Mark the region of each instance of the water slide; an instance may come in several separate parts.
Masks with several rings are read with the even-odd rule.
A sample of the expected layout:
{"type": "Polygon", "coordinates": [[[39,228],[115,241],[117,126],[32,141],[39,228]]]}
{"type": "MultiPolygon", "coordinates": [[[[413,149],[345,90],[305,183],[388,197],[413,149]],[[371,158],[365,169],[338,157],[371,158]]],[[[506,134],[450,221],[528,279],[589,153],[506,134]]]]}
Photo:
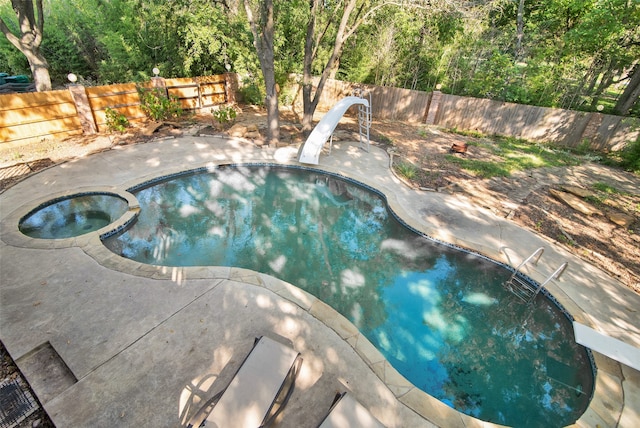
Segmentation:
{"type": "Polygon", "coordinates": [[[326,113],[315,127],[305,142],[301,147],[298,154],[298,161],[302,163],[318,165],[319,161],[319,156],[323,146],[333,133],[342,116],[346,113],[347,109],[353,105],[360,104],[369,108],[369,102],[367,99],[355,96],[349,96],[344,98],[337,103],[326,113]]]}

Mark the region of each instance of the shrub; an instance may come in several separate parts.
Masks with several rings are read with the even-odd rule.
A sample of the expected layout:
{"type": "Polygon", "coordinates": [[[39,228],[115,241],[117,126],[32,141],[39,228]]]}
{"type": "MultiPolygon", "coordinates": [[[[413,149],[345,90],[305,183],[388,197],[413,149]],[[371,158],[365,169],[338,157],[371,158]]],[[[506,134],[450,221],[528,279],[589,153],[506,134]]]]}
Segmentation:
{"type": "Polygon", "coordinates": [[[395,170],[402,176],[409,180],[416,178],[418,171],[417,167],[411,163],[407,162],[400,162],[394,165],[395,170]]]}
{"type": "Polygon", "coordinates": [[[625,169],[631,171],[635,173],[640,173],[640,135],[635,141],[627,145],[620,153],[621,162],[621,166],[625,169]]]}
{"type": "Polygon", "coordinates": [[[236,119],[237,113],[233,106],[223,106],[218,109],[213,111],[212,113],[216,121],[222,125],[226,125],[227,123],[231,123],[236,119]]]}
{"type": "Polygon", "coordinates": [[[263,92],[259,86],[255,83],[251,83],[239,89],[240,97],[246,104],[255,105],[264,105],[265,96],[263,92]]]}
{"type": "Polygon", "coordinates": [[[172,119],[178,118],[184,114],[184,112],[177,97],[173,96],[167,97],[157,89],[151,87],[150,89],[138,86],[137,89],[140,97],[142,110],[147,116],[149,118],[156,121],[172,119]]]}
{"type": "Polygon", "coordinates": [[[106,123],[108,128],[111,133],[116,131],[120,132],[124,132],[130,125],[128,120],[125,115],[115,110],[108,107],[105,109],[106,119],[106,123]]]}

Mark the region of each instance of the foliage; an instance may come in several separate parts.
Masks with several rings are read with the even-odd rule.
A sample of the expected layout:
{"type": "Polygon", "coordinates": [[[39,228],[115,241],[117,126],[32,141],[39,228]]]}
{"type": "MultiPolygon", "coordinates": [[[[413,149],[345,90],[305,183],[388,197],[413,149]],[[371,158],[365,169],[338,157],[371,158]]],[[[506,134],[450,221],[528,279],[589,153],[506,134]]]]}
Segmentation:
{"type": "Polygon", "coordinates": [[[545,145],[532,143],[526,140],[510,137],[495,137],[492,141],[482,140],[474,144],[491,151],[493,155],[497,156],[498,160],[492,161],[464,158],[448,154],[447,159],[465,169],[473,172],[484,179],[498,176],[506,177],[516,171],[547,167],[579,165],[582,161],[579,157],[565,151],[554,149],[545,145]]]}
{"type": "Polygon", "coordinates": [[[264,101],[265,97],[263,86],[261,86],[256,82],[250,82],[250,83],[243,85],[239,90],[240,99],[246,104],[255,105],[264,105],[264,101]]]}
{"type": "Polygon", "coordinates": [[[105,109],[106,119],[106,123],[109,131],[113,132],[115,131],[120,132],[124,132],[130,125],[128,120],[125,115],[115,110],[108,107],[105,109]]]}
{"type": "Polygon", "coordinates": [[[237,115],[236,109],[232,106],[221,106],[220,108],[213,110],[212,114],[217,122],[223,125],[234,122],[237,115]]]}
{"type": "Polygon", "coordinates": [[[395,170],[402,176],[409,180],[413,179],[418,175],[418,168],[414,164],[404,161],[393,164],[395,170]]]}
{"type": "Polygon", "coordinates": [[[395,144],[393,140],[389,137],[385,135],[381,134],[380,134],[376,136],[378,143],[389,146],[393,147],[395,144]]]}
{"type": "Polygon", "coordinates": [[[622,167],[637,174],[640,174],[640,135],[635,141],[627,145],[620,153],[621,162],[620,163],[622,167]]]}
{"type": "MultiPolygon", "coordinates": [[[[12,75],[30,74],[30,68],[25,56],[12,45],[4,36],[0,36],[0,72],[6,72],[12,75]]],[[[0,2],[0,15],[5,21],[10,30],[15,33],[17,32],[15,14],[11,7],[11,2],[0,2]]]]}
{"type": "MultiPolygon", "coordinates": [[[[439,84],[443,92],[519,103],[593,111],[602,104],[604,113],[614,113],[623,101],[625,85],[634,86],[632,75],[640,54],[640,2],[623,0],[570,0],[528,1],[524,3],[522,53],[517,53],[515,48],[518,1],[494,0],[490,2],[432,2],[428,7],[416,8],[408,6],[413,2],[381,7],[383,0],[359,1],[355,2],[360,12],[351,14],[346,27],[355,30],[341,47],[339,61],[329,73],[344,80],[430,91],[439,84]],[[366,19],[357,26],[356,21],[369,12],[366,19]]],[[[102,84],[147,80],[156,66],[164,77],[180,77],[223,73],[229,68],[252,83],[244,87],[243,94],[250,103],[263,104],[265,95],[260,67],[242,2],[198,0],[142,2],[138,0],[58,0],[45,3],[46,30],[40,49],[47,60],[54,87],[66,84],[66,75],[71,71],[84,80],[102,84]]],[[[311,17],[309,1],[298,0],[274,1],[275,30],[273,39],[275,79],[282,87],[288,73],[302,73],[307,25],[311,17]]],[[[322,73],[332,53],[338,33],[338,21],[346,2],[317,2],[316,37],[313,42],[315,57],[310,71],[316,76],[322,73]]],[[[29,65],[25,57],[5,39],[0,38],[0,73],[29,74],[29,65]]],[[[14,33],[18,31],[14,12],[9,1],[0,2],[0,15],[14,33]]],[[[287,105],[292,99],[292,93],[281,92],[279,100],[287,105]]],[[[640,103],[636,102],[629,114],[640,116],[640,103]]]]}
{"type": "Polygon", "coordinates": [[[466,170],[473,172],[478,176],[482,178],[503,177],[509,177],[512,171],[508,166],[500,162],[494,162],[463,158],[452,155],[447,155],[448,160],[466,170]]]}
{"type": "Polygon", "coordinates": [[[155,121],[174,119],[182,116],[184,112],[177,97],[173,96],[166,97],[160,90],[155,88],[145,88],[141,86],[137,86],[138,93],[141,101],[141,108],[147,117],[155,121]]]}
{"type": "MultiPolygon", "coordinates": [[[[14,1],[11,2],[14,11],[13,20],[18,20],[16,25],[12,26],[18,31],[14,31],[6,24],[4,15],[0,15],[0,30],[8,41],[25,56],[28,61],[31,71],[33,81],[37,91],[48,91],[52,89],[48,63],[42,52],[41,48],[44,32],[44,26],[46,19],[42,0],[14,1]]],[[[13,21],[9,18],[9,26],[13,21]]]]}

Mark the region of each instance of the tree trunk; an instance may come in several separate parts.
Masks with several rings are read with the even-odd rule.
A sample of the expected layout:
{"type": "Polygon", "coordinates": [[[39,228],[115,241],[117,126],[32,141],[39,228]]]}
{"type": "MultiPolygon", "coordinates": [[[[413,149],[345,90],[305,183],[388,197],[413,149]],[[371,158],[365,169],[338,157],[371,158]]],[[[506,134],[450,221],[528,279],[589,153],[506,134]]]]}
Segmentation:
{"type": "Polygon", "coordinates": [[[39,92],[51,90],[51,83],[48,63],[38,48],[34,50],[23,52],[28,60],[37,91],[39,92]]]}
{"type": "Polygon", "coordinates": [[[244,5],[253,35],[254,39],[254,46],[256,49],[265,81],[266,93],[265,105],[267,110],[267,134],[266,143],[269,145],[277,145],[279,138],[279,116],[277,86],[275,79],[274,54],[273,41],[274,33],[273,0],[262,0],[260,3],[260,33],[258,30],[258,26],[255,21],[249,0],[244,0],[244,5]]]}
{"type": "Polygon", "coordinates": [[[319,0],[313,0],[310,5],[310,13],[305,42],[303,65],[303,83],[302,81],[303,105],[302,132],[308,135],[313,127],[313,116],[317,103],[312,101],[312,92],[313,88],[312,77],[312,66],[314,55],[314,36],[315,32],[316,16],[319,3],[319,0]]]}
{"type": "Polygon", "coordinates": [[[20,31],[20,37],[13,34],[6,25],[4,21],[0,17],[0,29],[6,37],[10,43],[23,53],[29,62],[35,84],[37,91],[44,91],[51,90],[51,82],[47,62],[40,50],[43,34],[44,20],[42,0],[37,0],[37,20],[32,0],[12,0],[12,5],[17,14],[20,31]]]}
{"type": "Polygon", "coordinates": [[[304,74],[303,75],[303,114],[302,129],[303,133],[307,134],[311,132],[313,121],[313,115],[317,106],[325,84],[330,75],[331,71],[340,57],[345,42],[348,38],[355,30],[360,23],[356,23],[351,29],[346,29],[350,17],[356,6],[356,0],[349,0],[344,6],[341,19],[334,42],[332,53],[325,65],[315,92],[312,97],[312,75],[311,77],[312,63],[316,56],[316,48],[320,40],[314,42],[313,37],[315,30],[315,17],[319,4],[319,0],[313,0],[311,4],[311,14],[307,29],[307,37],[305,43],[304,74]]]}
{"type": "Polygon", "coordinates": [[[525,0],[519,0],[518,8],[517,13],[517,32],[516,37],[515,58],[516,62],[521,62],[524,58],[523,37],[524,39],[524,10],[525,0]]]}
{"type": "Polygon", "coordinates": [[[631,109],[640,99],[640,63],[637,63],[634,68],[627,86],[615,105],[614,110],[621,115],[628,115],[631,109]]]}

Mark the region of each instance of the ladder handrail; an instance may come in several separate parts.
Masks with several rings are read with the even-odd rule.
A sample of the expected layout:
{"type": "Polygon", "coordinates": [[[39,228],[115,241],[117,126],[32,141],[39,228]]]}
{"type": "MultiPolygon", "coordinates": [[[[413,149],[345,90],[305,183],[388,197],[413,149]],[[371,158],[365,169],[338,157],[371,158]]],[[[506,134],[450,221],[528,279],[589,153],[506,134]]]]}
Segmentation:
{"type": "Polygon", "coordinates": [[[522,267],[529,262],[532,258],[536,257],[535,261],[532,263],[536,266],[541,256],[544,251],[544,247],[540,247],[526,259],[518,265],[515,269],[514,275],[519,272],[520,268],[522,267]]]}
{"type": "Polygon", "coordinates": [[[560,267],[543,282],[538,288],[542,288],[543,287],[553,279],[558,279],[560,276],[568,266],[568,262],[564,262],[560,267]]]}
{"type": "Polygon", "coordinates": [[[368,152],[370,151],[370,137],[369,133],[371,124],[371,92],[365,93],[361,88],[357,88],[354,92],[356,96],[366,99],[366,95],[368,95],[368,105],[359,105],[358,108],[359,136],[359,144],[360,148],[368,152]],[[365,132],[363,134],[363,128],[365,132]]]}
{"type": "Polygon", "coordinates": [[[538,286],[532,296],[530,297],[529,302],[532,302],[543,287],[553,279],[558,279],[567,267],[568,266],[568,262],[564,262],[558,269],[546,279],[543,283],[538,286]]]}

